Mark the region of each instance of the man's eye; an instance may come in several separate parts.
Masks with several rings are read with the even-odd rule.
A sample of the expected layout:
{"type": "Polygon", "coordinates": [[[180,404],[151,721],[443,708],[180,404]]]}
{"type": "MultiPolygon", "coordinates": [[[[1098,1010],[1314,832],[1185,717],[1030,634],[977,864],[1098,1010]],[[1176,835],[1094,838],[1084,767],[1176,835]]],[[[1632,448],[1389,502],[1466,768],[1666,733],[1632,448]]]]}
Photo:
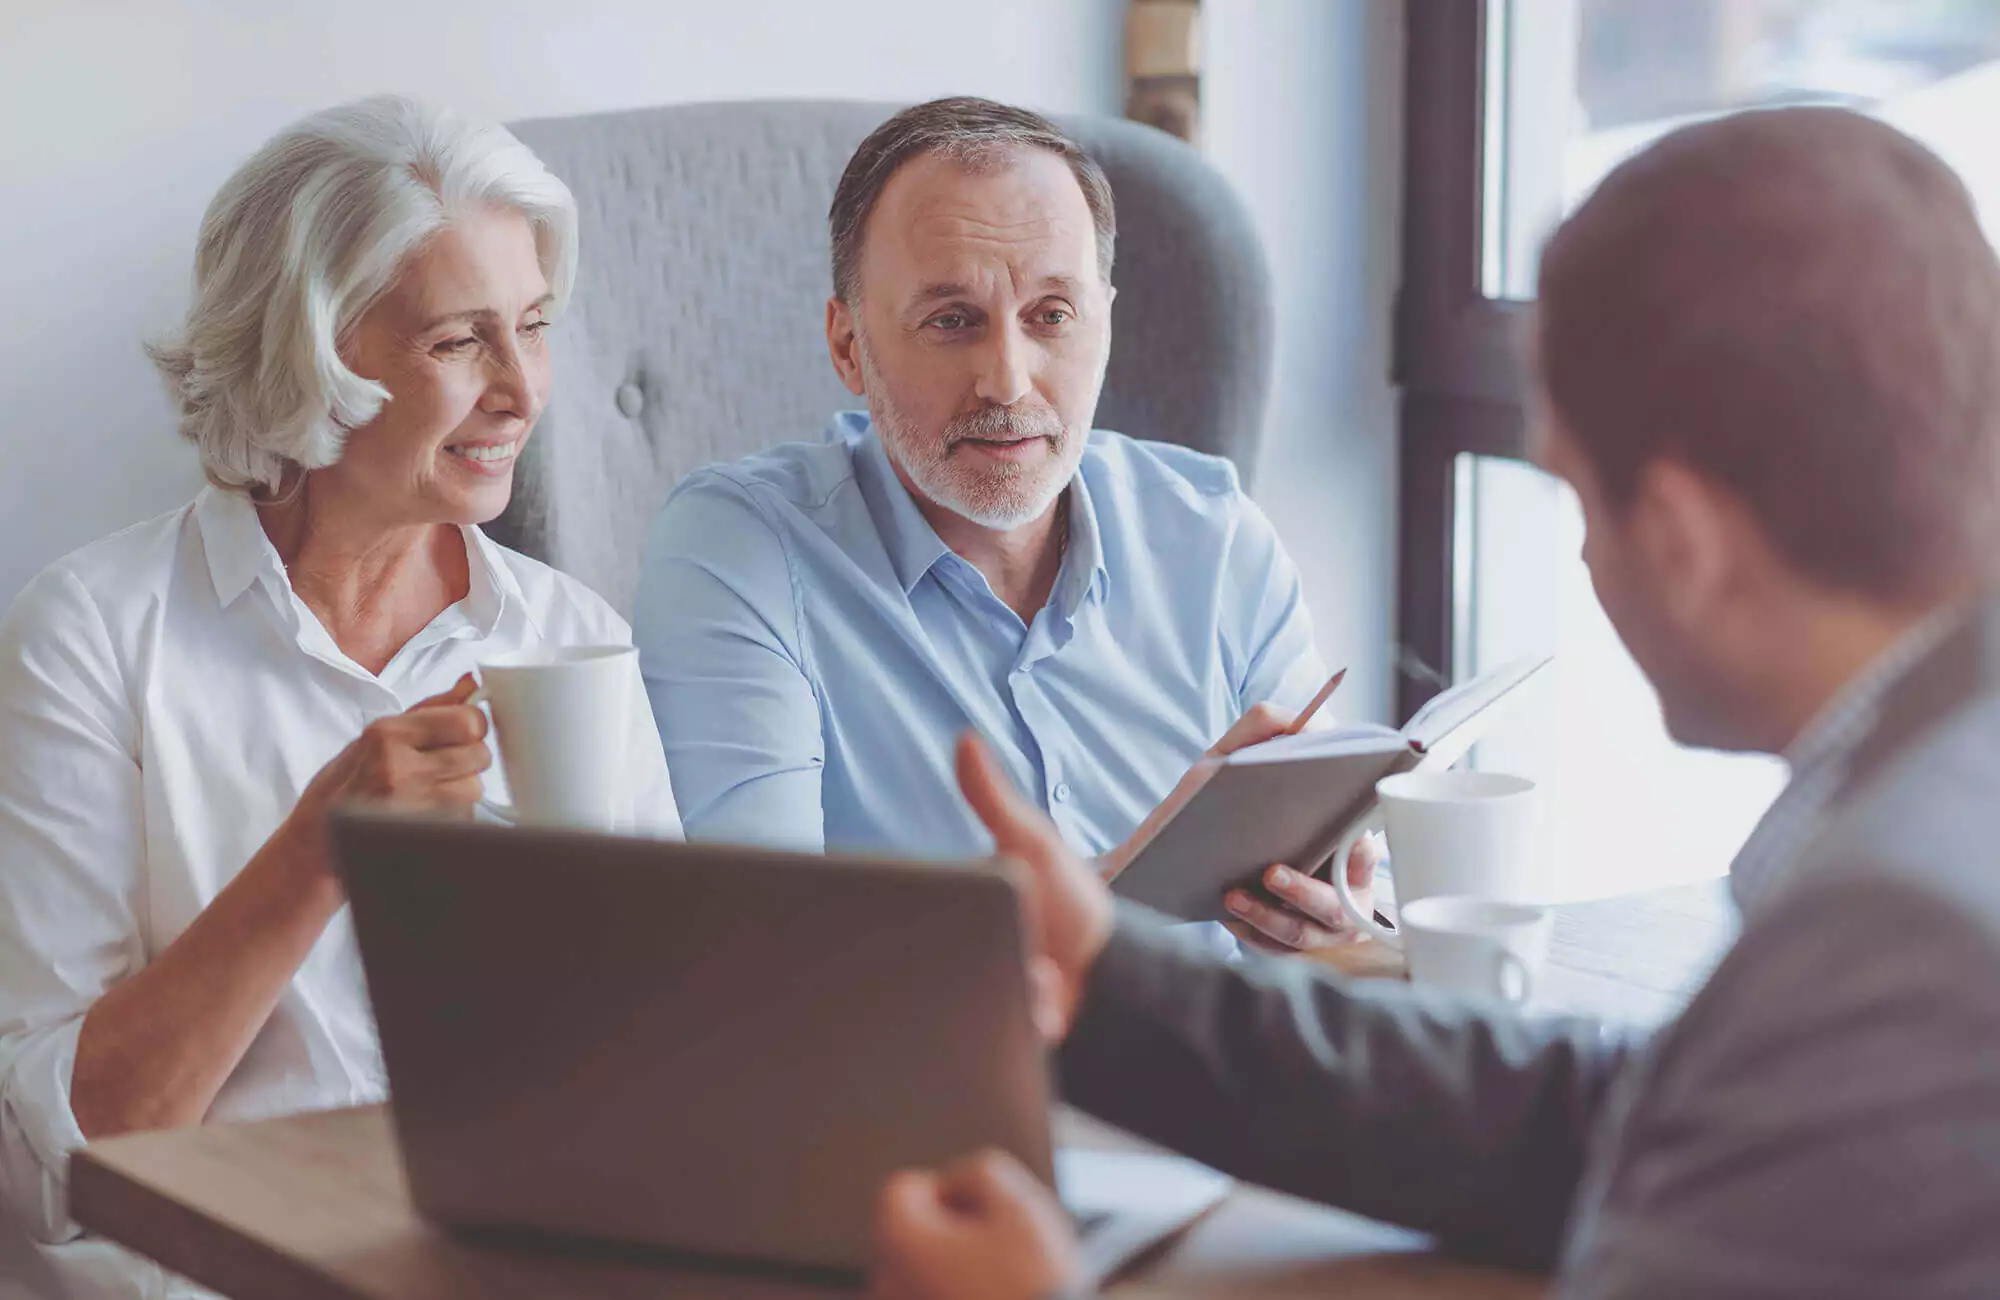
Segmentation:
{"type": "Polygon", "coordinates": [[[1041,321],[1044,325],[1057,326],[1065,323],[1071,319],[1071,314],[1066,308],[1053,307],[1044,310],[1040,315],[1041,321]]]}
{"type": "Polygon", "coordinates": [[[931,323],[934,327],[947,331],[956,331],[964,328],[970,323],[963,313],[945,313],[931,319],[931,323]]]}

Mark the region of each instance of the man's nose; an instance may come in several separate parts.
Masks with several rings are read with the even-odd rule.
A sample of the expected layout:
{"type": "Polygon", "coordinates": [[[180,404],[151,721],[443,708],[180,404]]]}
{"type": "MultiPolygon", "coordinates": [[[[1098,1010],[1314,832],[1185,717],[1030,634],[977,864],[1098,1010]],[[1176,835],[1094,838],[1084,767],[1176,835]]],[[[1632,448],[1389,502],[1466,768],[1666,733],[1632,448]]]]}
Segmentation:
{"type": "Polygon", "coordinates": [[[1031,368],[1032,350],[1021,336],[1017,325],[1010,321],[991,331],[983,351],[976,394],[983,402],[1008,408],[1027,397],[1031,391],[1031,368]]]}

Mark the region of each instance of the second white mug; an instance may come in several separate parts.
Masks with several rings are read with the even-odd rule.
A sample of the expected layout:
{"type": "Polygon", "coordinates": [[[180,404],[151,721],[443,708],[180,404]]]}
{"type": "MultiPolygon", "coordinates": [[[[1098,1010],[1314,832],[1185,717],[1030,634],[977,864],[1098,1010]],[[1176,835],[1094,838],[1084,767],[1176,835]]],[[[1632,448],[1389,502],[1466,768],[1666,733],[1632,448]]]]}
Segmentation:
{"type": "MultiPolygon", "coordinates": [[[[1386,831],[1399,907],[1433,895],[1457,894],[1502,900],[1529,901],[1542,892],[1538,859],[1539,803],[1535,783],[1523,777],[1467,770],[1401,773],[1378,781],[1379,822],[1386,831]]],[[[1348,917],[1369,934],[1396,948],[1405,947],[1397,932],[1381,925],[1355,898],[1343,865],[1362,830],[1356,830],[1339,845],[1331,875],[1348,917]]]]}

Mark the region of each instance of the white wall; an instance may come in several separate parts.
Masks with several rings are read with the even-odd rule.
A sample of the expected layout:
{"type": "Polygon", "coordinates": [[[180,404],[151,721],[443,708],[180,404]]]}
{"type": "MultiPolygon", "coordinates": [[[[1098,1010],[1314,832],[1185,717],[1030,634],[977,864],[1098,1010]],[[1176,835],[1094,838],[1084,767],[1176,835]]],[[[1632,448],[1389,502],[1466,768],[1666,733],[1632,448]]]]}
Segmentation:
{"type": "MultiPolygon", "coordinates": [[[[704,99],[812,95],[915,100],[945,93],[981,93],[1057,112],[1118,112],[1124,0],[758,0],[726,5],[707,0],[344,0],[340,3],[246,0],[0,0],[0,260],[0,603],[46,562],[96,536],[179,505],[200,482],[191,454],[172,433],[172,411],[138,344],[171,328],[184,306],[195,229],[207,200],[231,169],[277,126],[322,105],[380,90],[410,90],[497,119],[704,99]]],[[[1382,81],[1399,28],[1397,0],[1209,0],[1208,153],[1245,191],[1272,252],[1280,286],[1279,381],[1260,493],[1303,566],[1328,656],[1356,666],[1342,704],[1347,717],[1385,714],[1390,603],[1390,398],[1384,385],[1393,149],[1394,88],[1382,81]]]]}
{"type": "Polygon", "coordinates": [[[1341,717],[1392,720],[1396,489],[1395,392],[1389,383],[1392,302],[1398,275],[1402,50],[1402,0],[1205,0],[1204,151],[1245,195],[1269,256],[1276,281],[1277,351],[1273,399],[1255,493],[1273,519],[1300,569],[1328,664],[1352,668],[1337,703],[1341,717]]]}

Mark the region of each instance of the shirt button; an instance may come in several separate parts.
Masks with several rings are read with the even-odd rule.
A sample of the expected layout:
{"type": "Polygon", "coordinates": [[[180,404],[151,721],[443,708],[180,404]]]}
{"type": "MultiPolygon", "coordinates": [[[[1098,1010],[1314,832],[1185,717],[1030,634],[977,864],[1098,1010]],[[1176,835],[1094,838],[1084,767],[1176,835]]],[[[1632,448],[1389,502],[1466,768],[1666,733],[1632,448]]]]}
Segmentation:
{"type": "Polygon", "coordinates": [[[1066,802],[1071,794],[1071,786],[1066,782],[1058,782],[1052,793],[1054,799],[1058,802],[1066,802]]]}

